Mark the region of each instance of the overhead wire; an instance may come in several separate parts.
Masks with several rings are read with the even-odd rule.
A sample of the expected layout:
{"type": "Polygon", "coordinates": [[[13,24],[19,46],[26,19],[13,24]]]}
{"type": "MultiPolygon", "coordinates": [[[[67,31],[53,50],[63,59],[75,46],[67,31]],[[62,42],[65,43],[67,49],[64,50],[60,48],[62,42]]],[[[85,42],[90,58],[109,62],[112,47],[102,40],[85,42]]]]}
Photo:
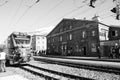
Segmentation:
{"type": "Polygon", "coordinates": [[[14,25],[15,27],[18,22],[19,24],[19,22],[25,15],[37,2],[38,4],[38,1],[36,1],[36,2],[29,6],[28,7],[24,12],[19,18],[14,25]]]}
{"type": "MultiPolygon", "coordinates": [[[[99,16],[101,19],[107,18],[111,16],[113,17],[114,14],[110,15],[107,14],[107,12],[111,12],[112,13],[110,9],[112,9],[113,7],[112,5],[106,8],[106,9],[102,10],[102,12],[104,12],[104,14],[101,14],[99,16]],[[103,16],[101,17],[101,16],[103,16]],[[105,11],[105,12],[104,11],[105,11]]],[[[101,12],[101,11],[100,11],[101,12]]],[[[114,16],[115,17],[115,16],[114,16]]]]}
{"type": "Polygon", "coordinates": [[[103,12],[99,11],[100,12],[102,12],[98,15],[102,16],[106,14],[108,12],[110,12],[109,8],[113,9],[112,8],[114,7],[109,7],[103,10],[101,11],[103,12]]]}
{"type": "MultiPolygon", "coordinates": [[[[53,22],[57,21],[59,19],[63,18],[63,17],[72,13],[76,11],[85,6],[84,4],[83,6],[81,6],[77,8],[70,11],[62,16],[57,18],[54,20],[50,22],[45,25],[43,25],[43,27],[52,23],[53,22]]],[[[85,13],[91,9],[88,10],[88,9],[84,11],[79,14],[79,15],[85,13]]],[[[83,0],[86,2],[88,0],[83,0]]],[[[88,5],[87,3],[86,5],[88,5]]]]}
{"type": "Polygon", "coordinates": [[[15,17],[16,16],[20,9],[22,5],[23,1],[24,0],[21,0],[21,1],[14,15],[12,16],[15,17]]]}
{"type": "Polygon", "coordinates": [[[102,1],[101,2],[97,9],[95,14],[98,14],[100,11],[101,7],[105,2],[106,0],[102,1]]]}
{"type": "Polygon", "coordinates": [[[101,17],[101,19],[104,19],[109,17],[113,17],[114,15],[113,13],[112,15],[104,16],[106,17],[101,17]]]}
{"type": "MultiPolygon", "coordinates": [[[[49,17],[48,16],[49,14],[60,5],[61,5],[61,2],[62,4],[64,0],[61,0],[59,3],[54,6],[48,11],[46,15],[48,15],[43,18],[49,17]]],[[[36,24],[38,22],[40,18],[40,16],[38,19],[34,21],[35,22],[31,24],[33,25],[36,24]]]]}
{"type": "Polygon", "coordinates": [[[55,20],[51,21],[48,23],[42,26],[45,27],[47,25],[51,24],[53,22],[57,21],[59,19],[63,18],[63,17],[72,13],[84,7],[86,4],[81,6],[80,6],[75,9],[72,10],[66,13],[60,17],[56,18],[55,20]]]}
{"type": "Polygon", "coordinates": [[[3,2],[5,3],[0,4],[0,8],[1,7],[8,3],[8,1],[3,2]]]}
{"type": "MultiPolygon", "coordinates": [[[[77,17],[78,16],[91,10],[92,9],[86,9],[88,10],[84,10],[81,14],[81,12],[74,16],[77,17]]],[[[98,4],[99,5],[95,7],[97,8],[99,8],[107,1],[104,1],[106,0],[102,1],[102,3],[98,4]]],[[[101,11],[98,9],[95,14],[101,13],[101,11]]],[[[106,13],[106,9],[110,8],[108,6],[107,8],[103,10],[102,8],[102,12],[104,12],[105,11],[106,13]]],[[[99,15],[101,14],[97,15],[100,16],[104,15],[106,14],[99,15]]]]}
{"type": "MultiPolygon", "coordinates": [[[[88,8],[81,12],[77,13],[78,14],[71,16],[73,17],[77,17],[78,16],[91,10],[91,8],[89,7],[88,8]]],[[[83,3],[87,3],[81,7],[81,8],[86,6],[90,6],[88,5],[90,4],[85,2],[88,0],[85,0],[81,2],[83,3]]]]}
{"type": "MultiPolygon", "coordinates": [[[[50,23],[55,21],[59,19],[64,17],[65,16],[71,14],[84,7],[87,5],[90,5],[85,3],[83,5],[76,8],[66,13],[62,16],[54,20],[47,24],[47,25],[50,24],[50,23]]],[[[63,0],[58,4],[60,5],[62,1],[65,1],[63,0]]],[[[38,19],[37,21],[39,21],[38,19]]],[[[83,3],[83,2],[82,1],[82,3],[83,3]]],[[[33,24],[32,23],[32,25],[33,25],[33,24]]]]}
{"type": "Polygon", "coordinates": [[[12,19],[9,24],[9,26],[11,26],[13,21],[18,13],[22,5],[23,1],[24,0],[21,0],[21,1],[16,11],[12,17],[12,19]]]}
{"type": "MultiPolygon", "coordinates": [[[[72,13],[78,10],[83,7],[85,6],[81,6],[77,8],[70,11],[66,13],[60,17],[56,18],[55,20],[51,21],[48,23],[44,25],[43,26],[43,27],[47,25],[52,23],[53,22],[57,21],[59,19],[63,18],[63,17],[72,13]]],[[[28,8],[24,13],[22,16],[26,15],[25,14],[33,5],[30,7],[28,7],[28,8]]],[[[88,11],[87,9],[84,13],[88,11]]],[[[18,21],[18,23],[20,19],[21,21],[21,17],[18,21]]],[[[61,0],[61,2],[62,2],[62,1],[61,0]]],[[[87,3],[87,5],[88,5],[88,4],[87,3]]],[[[53,8],[54,10],[54,7],[53,8]]],[[[51,10],[52,10],[52,9],[51,8],[51,10]]],[[[80,15],[80,14],[79,13],[79,15],[80,15]]]]}

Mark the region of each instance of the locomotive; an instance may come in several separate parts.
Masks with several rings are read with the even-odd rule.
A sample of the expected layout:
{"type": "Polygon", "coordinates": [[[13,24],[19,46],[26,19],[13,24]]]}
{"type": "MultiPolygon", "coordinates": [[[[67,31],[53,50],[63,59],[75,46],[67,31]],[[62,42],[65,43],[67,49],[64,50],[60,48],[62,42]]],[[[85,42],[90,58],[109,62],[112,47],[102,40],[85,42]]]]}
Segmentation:
{"type": "Polygon", "coordinates": [[[31,47],[32,37],[26,33],[22,32],[14,32],[9,36],[8,36],[7,40],[5,42],[6,49],[5,50],[7,54],[6,59],[6,63],[10,65],[17,64],[25,63],[30,61],[32,56],[31,51],[31,47]]]}

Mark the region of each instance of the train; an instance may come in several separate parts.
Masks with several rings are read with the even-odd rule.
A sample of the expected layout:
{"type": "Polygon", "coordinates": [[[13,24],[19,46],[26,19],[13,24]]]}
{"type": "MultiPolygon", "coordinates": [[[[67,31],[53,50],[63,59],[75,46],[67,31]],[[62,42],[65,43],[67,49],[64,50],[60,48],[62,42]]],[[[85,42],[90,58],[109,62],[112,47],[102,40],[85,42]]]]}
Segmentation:
{"type": "Polygon", "coordinates": [[[14,32],[10,34],[5,42],[5,52],[7,53],[6,60],[6,64],[11,65],[16,64],[20,64],[25,63],[30,61],[32,56],[31,51],[31,45],[32,39],[31,35],[26,34],[28,33],[22,32],[14,32]]]}

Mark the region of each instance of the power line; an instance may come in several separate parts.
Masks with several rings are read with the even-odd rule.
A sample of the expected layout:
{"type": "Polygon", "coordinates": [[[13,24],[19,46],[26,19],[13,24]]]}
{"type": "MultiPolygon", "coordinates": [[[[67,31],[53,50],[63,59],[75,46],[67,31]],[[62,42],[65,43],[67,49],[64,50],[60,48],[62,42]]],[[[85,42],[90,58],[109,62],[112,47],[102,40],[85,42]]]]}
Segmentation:
{"type": "Polygon", "coordinates": [[[38,1],[34,3],[25,10],[23,14],[22,14],[14,25],[16,25],[25,15],[35,4],[39,2],[39,0],[38,1]]]}
{"type": "MultiPolygon", "coordinates": [[[[80,12],[75,15],[71,16],[73,17],[73,16],[77,17],[78,16],[91,10],[90,8],[92,8],[90,7],[89,8],[84,10],[85,11],[80,12]]],[[[88,0],[84,0],[83,2],[82,0],[82,3],[86,3],[87,1],[88,0]]],[[[89,3],[86,4],[82,6],[85,7],[83,6],[88,5],[89,7],[89,3]]]]}
{"type": "Polygon", "coordinates": [[[106,17],[101,17],[101,19],[103,19],[107,18],[111,16],[112,18],[114,15],[113,13],[112,15],[104,16],[106,17]]]}
{"type": "MultiPolygon", "coordinates": [[[[75,9],[74,9],[60,17],[55,19],[56,20],[54,20],[50,22],[45,25],[43,26],[45,26],[52,23],[53,22],[54,22],[59,19],[63,18],[63,17],[72,13],[78,10],[86,5],[88,5],[90,3],[83,5],[75,9]]],[[[85,10],[85,12],[78,13],[80,14],[78,15],[85,13],[91,9],[87,10],[89,9],[85,10]]],[[[85,1],[86,1],[87,0],[85,0],[85,1]]]]}
{"type": "Polygon", "coordinates": [[[11,26],[12,22],[15,18],[15,17],[19,11],[23,2],[23,0],[21,0],[21,1],[14,15],[12,16],[12,20],[10,22],[8,27],[11,26]]]}
{"type": "MultiPolygon", "coordinates": [[[[62,3],[63,3],[64,0],[61,0],[60,2],[53,7],[47,12],[47,16],[45,16],[45,18],[55,9],[62,3]]],[[[33,24],[31,25],[35,24],[39,21],[40,17],[36,20],[35,20],[33,24]]]]}
{"type": "Polygon", "coordinates": [[[22,5],[23,1],[24,0],[21,0],[20,4],[15,13],[13,17],[15,17],[20,9],[22,5]]]}
{"type": "Polygon", "coordinates": [[[5,3],[0,4],[0,8],[1,7],[8,3],[8,1],[3,2],[5,3]]]}
{"type": "MultiPolygon", "coordinates": [[[[81,12],[74,16],[77,17],[78,16],[91,10],[92,9],[89,9],[82,11],[82,14],[81,12]]],[[[107,1],[103,0],[101,3],[96,6],[97,7],[95,8],[99,8],[107,1]]],[[[107,7],[107,8],[103,10],[103,8],[101,12],[99,9],[97,9],[97,12],[95,13],[100,13],[106,11],[104,12],[108,12],[105,10],[111,7],[107,7]],[[99,10],[99,11],[98,12],[98,10],[99,10]]],[[[103,14],[99,16],[105,15],[106,14],[103,14]]]]}
{"type": "Polygon", "coordinates": [[[53,22],[57,21],[59,19],[63,18],[63,17],[72,13],[78,10],[79,9],[84,7],[86,5],[81,5],[83,6],[79,6],[79,7],[68,12],[60,17],[59,17],[54,20],[50,22],[45,25],[43,25],[43,27],[52,23],[53,22]]]}

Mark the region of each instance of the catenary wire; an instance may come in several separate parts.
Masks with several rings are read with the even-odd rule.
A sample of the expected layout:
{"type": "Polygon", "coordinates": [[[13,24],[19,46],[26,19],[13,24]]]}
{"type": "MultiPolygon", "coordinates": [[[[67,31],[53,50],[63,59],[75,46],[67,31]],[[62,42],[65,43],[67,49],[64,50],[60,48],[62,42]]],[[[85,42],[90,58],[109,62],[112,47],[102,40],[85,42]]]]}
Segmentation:
{"type": "Polygon", "coordinates": [[[5,3],[0,4],[0,8],[1,7],[8,3],[8,1],[3,2],[5,3]]]}
{"type": "MultiPolygon", "coordinates": [[[[49,14],[60,5],[61,5],[61,2],[62,4],[64,0],[61,0],[61,1],[49,10],[46,15],[48,16],[45,16],[45,18],[48,17],[49,14]]],[[[39,21],[40,17],[38,19],[34,21],[35,22],[30,25],[33,25],[37,23],[39,21]]]]}
{"type": "Polygon", "coordinates": [[[12,20],[10,22],[8,27],[10,27],[11,26],[13,21],[18,13],[22,5],[23,1],[24,0],[21,0],[21,1],[15,13],[12,17],[12,20]]]}
{"type": "Polygon", "coordinates": [[[48,23],[42,26],[45,27],[47,25],[51,24],[53,22],[57,21],[59,19],[63,18],[63,17],[72,13],[78,10],[79,9],[84,7],[86,5],[81,5],[83,6],[80,6],[77,8],[70,11],[66,13],[60,17],[57,18],[52,21],[51,21],[48,23]]]}
{"type": "Polygon", "coordinates": [[[24,12],[19,18],[14,25],[15,27],[16,25],[16,24],[20,22],[20,21],[25,15],[36,3],[37,2],[34,3],[25,10],[24,12]]]}

